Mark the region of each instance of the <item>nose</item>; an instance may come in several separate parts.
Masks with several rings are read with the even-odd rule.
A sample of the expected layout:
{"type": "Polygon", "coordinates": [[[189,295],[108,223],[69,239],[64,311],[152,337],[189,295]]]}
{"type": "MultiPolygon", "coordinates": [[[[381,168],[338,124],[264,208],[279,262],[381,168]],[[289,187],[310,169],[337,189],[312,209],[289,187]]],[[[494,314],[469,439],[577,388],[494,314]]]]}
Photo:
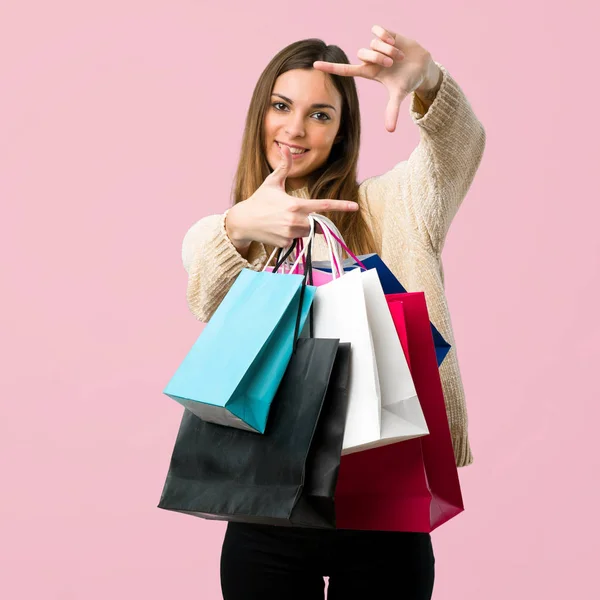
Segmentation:
{"type": "Polygon", "coordinates": [[[297,114],[289,114],[285,124],[285,130],[286,134],[289,138],[304,137],[305,133],[303,120],[301,114],[295,113],[297,114]]]}

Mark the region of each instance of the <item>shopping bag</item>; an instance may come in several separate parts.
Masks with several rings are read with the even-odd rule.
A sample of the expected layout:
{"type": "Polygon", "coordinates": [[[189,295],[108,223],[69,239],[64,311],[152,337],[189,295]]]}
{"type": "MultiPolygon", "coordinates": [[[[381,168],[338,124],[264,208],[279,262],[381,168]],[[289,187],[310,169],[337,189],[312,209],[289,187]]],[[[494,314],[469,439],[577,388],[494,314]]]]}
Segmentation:
{"type": "Polygon", "coordinates": [[[243,269],[165,388],[164,393],[179,402],[192,413],[206,421],[257,432],[264,433],[271,404],[291,356],[301,299],[300,328],[304,325],[315,294],[315,287],[303,285],[304,275],[288,275],[243,269]]]}
{"type": "MultiPolygon", "coordinates": [[[[407,293],[407,291],[394,275],[378,254],[369,254],[356,257],[369,269],[376,269],[380,278],[385,293],[390,294],[407,293]]],[[[437,363],[439,367],[450,350],[451,346],[444,338],[434,325],[430,323],[431,328],[434,341],[437,363]]]]}
{"type": "MultiPolygon", "coordinates": [[[[314,315],[316,335],[338,337],[353,344],[353,367],[351,374],[349,411],[343,451],[349,453],[427,435],[428,431],[404,353],[394,326],[381,284],[375,271],[346,273],[338,267],[335,273],[336,280],[318,288],[315,298],[314,315]],[[370,371],[374,371],[375,392],[368,390],[370,371]],[[335,281],[350,277],[346,283],[335,281]]],[[[334,241],[328,226],[329,221],[320,215],[312,214],[311,218],[321,226],[332,264],[341,265],[339,246],[346,247],[340,235],[339,244],[334,241]]]]}
{"type": "Polygon", "coordinates": [[[182,419],[160,501],[159,508],[211,519],[275,525],[335,528],[334,498],[346,415],[350,353],[350,346],[333,339],[300,338],[290,360],[272,405],[267,429],[264,435],[203,421],[186,409],[182,419]]]}
{"type": "MultiPolygon", "coordinates": [[[[379,276],[385,294],[407,293],[407,291],[384,262],[378,254],[373,253],[355,257],[368,269],[375,269],[379,276]]],[[[452,347],[444,338],[437,328],[432,323],[430,324],[434,341],[437,363],[439,367],[452,347]]],[[[313,268],[314,272],[319,274],[315,277],[316,285],[322,285],[331,279],[331,265],[329,261],[313,261],[313,268]],[[323,277],[320,273],[327,273],[330,277],[323,277]]],[[[343,261],[343,269],[348,270],[360,268],[356,260],[350,258],[343,261]]],[[[300,267],[296,272],[303,273],[300,267]]]]}
{"type": "Polygon", "coordinates": [[[342,457],[335,498],[338,529],[347,529],[430,532],[464,510],[463,502],[448,422],[424,292],[389,295],[387,299],[397,327],[403,329],[414,382],[430,432],[427,436],[342,457]]]}
{"type": "Polygon", "coordinates": [[[400,341],[400,337],[380,281],[375,272],[369,270],[363,277],[363,282],[369,326],[371,330],[381,395],[381,404],[382,408],[380,440],[370,445],[373,447],[403,441],[428,435],[429,431],[420,403],[404,349],[400,341]]]}
{"type": "MultiPolygon", "coordinates": [[[[404,353],[401,345],[377,273],[373,270],[344,272],[340,267],[331,282],[318,286],[313,303],[313,323],[315,337],[333,337],[352,343],[352,365],[350,379],[350,397],[343,448],[343,454],[427,435],[428,431],[404,353]]],[[[341,265],[338,247],[329,233],[328,220],[314,213],[308,216],[311,227],[310,245],[318,223],[321,227],[332,264],[341,265]]],[[[300,260],[296,259],[291,272],[300,267],[300,260]]],[[[316,270],[311,270],[312,284],[316,270]]]]}
{"type": "Polygon", "coordinates": [[[376,272],[354,270],[318,288],[313,303],[314,336],[319,337],[335,337],[352,345],[350,380],[350,396],[343,447],[344,454],[426,435],[428,430],[405,356],[376,272]]]}
{"type": "Polygon", "coordinates": [[[369,326],[363,285],[362,281],[364,274],[359,271],[355,271],[317,288],[312,306],[314,334],[317,338],[337,338],[352,345],[351,357],[348,412],[343,443],[343,452],[355,451],[379,438],[381,418],[381,397],[374,349],[369,326]]]}
{"type": "MultiPolygon", "coordinates": [[[[332,281],[331,271],[327,272],[323,270],[319,270],[315,268],[312,271],[313,282],[310,285],[317,286],[323,285],[332,281]]],[[[303,268],[299,267],[297,270],[299,274],[303,274],[303,268]]],[[[265,269],[272,273],[273,267],[269,266],[265,269]]]]}

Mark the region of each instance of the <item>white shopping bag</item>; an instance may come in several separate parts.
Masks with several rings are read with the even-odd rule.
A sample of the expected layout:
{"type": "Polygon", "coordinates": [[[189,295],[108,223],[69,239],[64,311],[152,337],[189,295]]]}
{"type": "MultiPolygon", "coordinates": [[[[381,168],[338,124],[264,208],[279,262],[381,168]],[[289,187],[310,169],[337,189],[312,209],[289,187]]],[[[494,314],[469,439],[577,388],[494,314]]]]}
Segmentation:
{"type": "Polygon", "coordinates": [[[420,437],[429,433],[406,358],[403,350],[376,270],[372,269],[362,273],[368,320],[373,342],[379,381],[381,398],[381,427],[380,436],[382,441],[389,443],[420,437]]]}
{"type": "MultiPolygon", "coordinates": [[[[376,269],[364,271],[355,269],[342,275],[334,269],[334,280],[317,288],[313,304],[314,336],[336,338],[351,344],[351,357],[348,413],[342,455],[423,436],[429,433],[407,362],[392,319],[376,269]]],[[[332,261],[341,264],[335,243],[326,235],[332,261]]],[[[321,224],[325,234],[331,222],[320,215],[310,215],[321,224]]]]}
{"type": "Polygon", "coordinates": [[[348,411],[342,453],[362,449],[380,437],[381,403],[377,369],[373,344],[369,327],[365,298],[362,282],[363,272],[356,270],[317,288],[313,302],[313,338],[332,338],[351,343],[351,349],[348,411]]]}

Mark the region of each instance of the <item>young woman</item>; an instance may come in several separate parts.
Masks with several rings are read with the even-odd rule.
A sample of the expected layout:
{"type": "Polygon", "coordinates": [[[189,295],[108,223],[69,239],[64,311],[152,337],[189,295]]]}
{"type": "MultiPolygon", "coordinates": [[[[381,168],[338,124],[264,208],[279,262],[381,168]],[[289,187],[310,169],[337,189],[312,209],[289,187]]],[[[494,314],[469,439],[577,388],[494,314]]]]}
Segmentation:
{"type": "MultiPolygon", "coordinates": [[[[205,217],[191,227],[183,240],[182,257],[188,276],[187,300],[191,311],[199,320],[207,322],[243,268],[262,269],[273,247],[284,247],[309,233],[307,215],[313,212],[327,215],[338,227],[354,253],[377,252],[409,291],[425,291],[432,322],[453,346],[440,369],[457,466],[465,466],[473,462],[468,439],[465,400],[446,300],[441,255],[448,229],[473,180],[485,148],[485,132],[457,82],[418,42],[374,25],[371,47],[357,52],[362,64],[351,66],[344,51],[315,38],[290,44],[273,58],[259,78],[250,103],[233,190],[233,206],[223,214],[205,217]],[[420,141],[409,157],[385,173],[357,182],[357,168],[360,140],[360,117],[355,75],[385,84],[389,97],[385,118],[386,130],[394,132],[401,102],[410,95],[410,113],[420,132],[420,141]]],[[[360,598],[430,599],[433,590],[434,560],[430,535],[423,533],[318,530],[228,523],[222,551],[221,578],[224,600],[323,599],[324,576],[329,576],[329,600],[360,598]]],[[[322,235],[318,235],[313,252],[314,260],[327,259],[322,235]]]]}

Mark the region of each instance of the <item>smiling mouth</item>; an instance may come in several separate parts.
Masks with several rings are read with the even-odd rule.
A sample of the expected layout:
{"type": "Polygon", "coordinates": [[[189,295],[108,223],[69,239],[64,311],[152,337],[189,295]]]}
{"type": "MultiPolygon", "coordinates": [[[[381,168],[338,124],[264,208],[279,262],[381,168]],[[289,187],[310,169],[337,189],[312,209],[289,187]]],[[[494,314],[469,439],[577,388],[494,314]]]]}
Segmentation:
{"type": "MultiPolygon", "coordinates": [[[[308,149],[304,149],[300,152],[299,149],[288,146],[293,156],[299,156],[305,154],[310,151],[308,149]]],[[[275,140],[275,143],[280,147],[286,144],[282,144],[275,140]]]]}

